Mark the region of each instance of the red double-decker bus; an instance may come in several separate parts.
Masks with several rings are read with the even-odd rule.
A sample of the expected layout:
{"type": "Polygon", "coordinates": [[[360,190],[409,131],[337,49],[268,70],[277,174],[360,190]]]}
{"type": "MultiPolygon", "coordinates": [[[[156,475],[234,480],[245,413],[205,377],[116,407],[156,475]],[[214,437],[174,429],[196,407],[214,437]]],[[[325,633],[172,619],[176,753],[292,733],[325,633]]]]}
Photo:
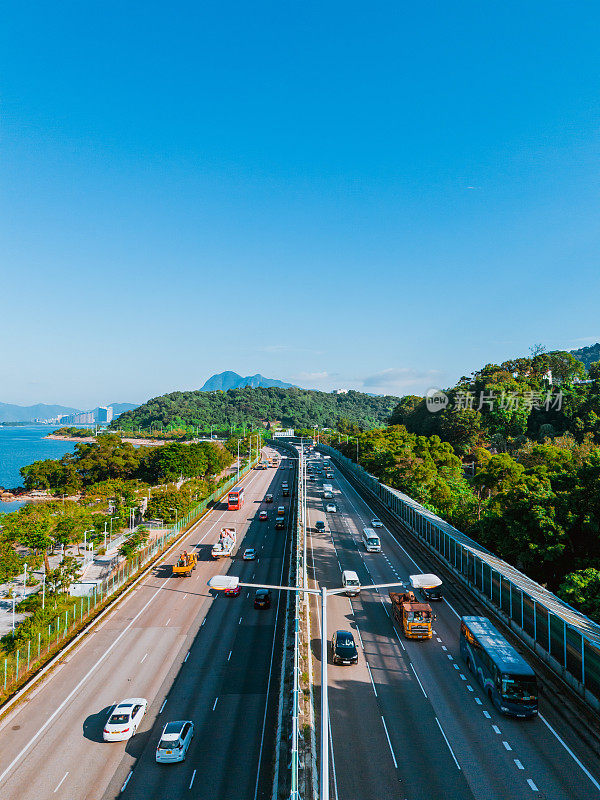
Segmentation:
{"type": "Polygon", "coordinates": [[[240,487],[228,492],[228,510],[238,510],[242,507],[244,499],[244,489],[240,487]]]}

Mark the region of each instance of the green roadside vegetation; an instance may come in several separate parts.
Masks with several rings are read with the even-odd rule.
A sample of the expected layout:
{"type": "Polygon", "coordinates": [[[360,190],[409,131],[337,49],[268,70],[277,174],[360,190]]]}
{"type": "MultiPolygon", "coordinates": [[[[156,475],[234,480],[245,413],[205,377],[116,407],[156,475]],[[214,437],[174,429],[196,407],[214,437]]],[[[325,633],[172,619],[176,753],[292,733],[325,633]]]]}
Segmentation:
{"type": "Polygon", "coordinates": [[[188,445],[175,442],[159,447],[135,447],[114,434],[99,435],[97,442],[77,444],[73,453],[56,460],[39,461],[20,469],[27,489],[44,489],[61,497],[45,502],[26,505],[17,511],[0,517],[0,582],[6,582],[22,572],[25,561],[30,570],[39,568],[45,560],[46,573],[50,572],[47,555],[57,548],[78,545],[85,539],[94,543],[95,551],[102,554],[106,531],[115,535],[129,524],[130,508],[139,508],[143,500],[147,500],[146,519],[160,518],[165,525],[170,525],[190,511],[195,505],[213,492],[220,481],[219,476],[235,460],[232,452],[218,443],[206,442],[188,445]]]}
{"type": "Polygon", "coordinates": [[[428,410],[426,398],[411,396],[402,398],[391,415],[388,426],[344,436],[337,433],[325,438],[353,461],[357,459],[362,466],[386,484],[403,491],[591,617],[600,622],[600,362],[591,362],[587,375],[583,364],[568,353],[547,353],[539,348],[528,358],[515,359],[499,365],[489,364],[444,392],[450,401],[445,409],[434,413],[428,410]]]}

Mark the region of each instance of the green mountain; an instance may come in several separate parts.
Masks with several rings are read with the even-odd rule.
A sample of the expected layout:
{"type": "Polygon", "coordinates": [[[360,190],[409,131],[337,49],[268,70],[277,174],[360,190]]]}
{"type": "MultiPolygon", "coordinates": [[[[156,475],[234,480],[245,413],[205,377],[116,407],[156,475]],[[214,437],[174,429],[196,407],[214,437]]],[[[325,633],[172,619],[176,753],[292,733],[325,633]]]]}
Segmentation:
{"type": "Polygon", "coordinates": [[[590,365],[595,362],[600,360],[600,342],[592,345],[575,350],[570,351],[571,354],[585,365],[586,369],[589,369],[590,365]]]}
{"type": "Polygon", "coordinates": [[[223,392],[210,392],[198,391],[176,392],[152,399],[133,410],[124,412],[114,427],[129,429],[136,428],[147,430],[153,425],[197,425],[203,428],[233,426],[278,422],[287,427],[337,427],[340,422],[368,429],[384,424],[400,398],[389,396],[373,396],[354,391],[338,395],[318,391],[295,388],[251,388],[247,387],[223,392]]]}
{"type": "Polygon", "coordinates": [[[205,382],[200,391],[217,391],[215,390],[227,391],[231,389],[250,387],[254,388],[261,387],[270,388],[274,387],[285,388],[292,388],[293,385],[285,382],[274,379],[266,378],[260,374],[243,377],[237,373],[230,371],[226,371],[219,374],[214,375],[205,382]]]}

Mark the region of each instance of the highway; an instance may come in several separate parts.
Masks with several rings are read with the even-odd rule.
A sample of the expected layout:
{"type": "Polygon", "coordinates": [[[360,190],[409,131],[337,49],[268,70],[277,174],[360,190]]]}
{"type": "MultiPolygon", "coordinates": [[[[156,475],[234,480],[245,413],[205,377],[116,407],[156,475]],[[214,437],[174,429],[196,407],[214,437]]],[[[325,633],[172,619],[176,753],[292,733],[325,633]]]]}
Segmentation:
{"type": "MultiPolygon", "coordinates": [[[[514,800],[544,798],[551,800],[589,800],[600,797],[600,766],[594,753],[555,713],[554,706],[541,697],[539,718],[527,721],[504,717],[491,703],[466,668],[459,651],[459,617],[465,614],[489,615],[476,602],[451,585],[450,578],[438,570],[429,555],[423,555],[394,519],[362,498],[336,467],[333,482],[337,513],[325,513],[321,490],[323,478],[308,481],[307,502],[310,528],[309,547],[309,576],[314,583],[332,588],[340,586],[343,569],[356,570],[363,586],[400,580],[407,583],[410,573],[437,572],[446,582],[445,601],[433,605],[435,634],[430,641],[406,640],[393,629],[388,591],[362,591],[358,597],[332,596],[328,602],[328,641],[337,629],[352,630],[359,647],[359,663],[355,666],[334,666],[329,659],[329,693],[331,734],[330,769],[331,797],[341,800],[391,799],[428,800],[446,798],[488,800],[514,800]],[[362,530],[378,515],[386,526],[378,531],[382,544],[382,553],[367,553],[360,540],[362,530]],[[318,534],[313,527],[318,519],[326,521],[326,531],[318,534]]],[[[320,645],[314,628],[315,675],[319,674],[320,645]]]]}
{"type": "Polygon", "coordinates": [[[102,621],[0,725],[0,797],[4,800],[94,800],[114,798],[214,798],[237,797],[253,800],[270,797],[272,761],[277,707],[280,646],[284,606],[276,592],[270,610],[254,610],[252,594],[246,590],[237,598],[211,593],[206,584],[211,576],[230,571],[248,581],[281,583],[288,530],[274,530],[275,508],[283,504],[289,513],[290,498],[281,498],[281,482],[294,474],[284,457],[279,470],[252,471],[243,482],[247,492],[242,510],[228,512],[224,501],[191,530],[181,545],[102,621]],[[102,729],[114,704],[130,696],[147,698],[148,710],[134,737],[129,742],[103,743],[102,729]],[[169,720],[191,719],[196,733],[184,763],[157,765],[154,756],[162,728],[169,720]],[[209,552],[222,525],[235,526],[238,537],[237,556],[213,561],[209,552]],[[182,549],[196,550],[200,562],[190,578],[171,578],[170,569],[182,549]],[[242,551],[248,546],[257,548],[256,561],[242,561],[242,551]],[[274,505],[261,503],[267,491],[275,495],[274,505]],[[269,521],[258,521],[258,510],[268,509],[269,521]]]}

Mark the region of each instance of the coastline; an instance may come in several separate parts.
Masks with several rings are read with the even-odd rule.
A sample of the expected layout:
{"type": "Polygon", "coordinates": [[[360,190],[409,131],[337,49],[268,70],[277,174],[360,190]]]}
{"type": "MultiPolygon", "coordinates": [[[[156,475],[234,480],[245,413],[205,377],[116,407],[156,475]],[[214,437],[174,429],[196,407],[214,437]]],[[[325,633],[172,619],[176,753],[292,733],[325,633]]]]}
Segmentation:
{"type": "MultiPolygon", "coordinates": [[[[83,437],[72,437],[60,435],[50,434],[42,438],[46,439],[66,441],[81,443],[95,443],[97,440],[95,436],[83,437]]],[[[139,438],[123,438],[122,441],[125,442],[140,446],[161,446],[173,440],[154,440],[139,438]]]]}

